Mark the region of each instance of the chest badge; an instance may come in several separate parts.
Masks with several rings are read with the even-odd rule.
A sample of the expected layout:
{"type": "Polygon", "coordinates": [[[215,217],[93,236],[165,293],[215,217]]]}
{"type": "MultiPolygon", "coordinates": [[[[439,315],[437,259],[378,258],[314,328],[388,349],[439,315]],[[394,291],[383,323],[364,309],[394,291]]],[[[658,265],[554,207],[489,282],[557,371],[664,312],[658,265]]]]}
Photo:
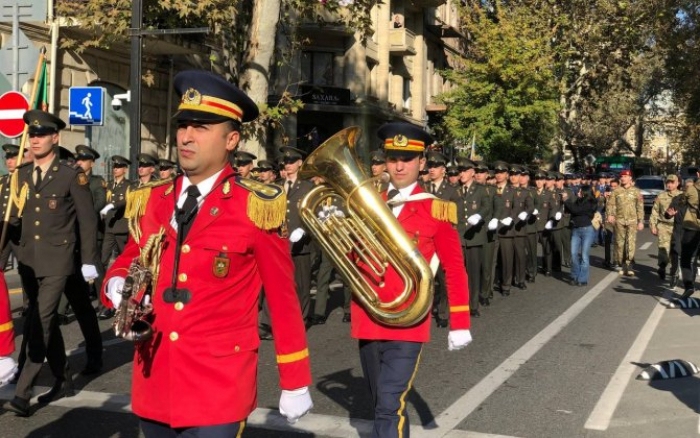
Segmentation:
{"type": "Polygon", "coordinates": [[[214,258],[213,269],[213,275],[218,278],[222,278],[226,277],[229,271],[230,265],[230,260],[225,253],[218,253],[220,254],[214,258]]]}
{"type": "Polygon", "coordinates": [[[51,210],[56,210],[57,208],[57,200],[53,199],[50,199],[48,202],[48,208],[51,210]]]}
{"type": "Polygon", "coordinates": [[[471,206],[472,210],[476,210],[477,208],[477,203],[476,201],[472,201],[472,205],[471,206]]]}
{"type": "Polygon", "coordinates": [[[216,207],[212,207],[210,210],[210,215],[213,216],[214,216],[218,215],[219,211],[220,210],[216,207]]]}
{"type": "Polygon", "coordinates": [[[505,206],[506,208],[510,208],[511,207],[511,203],[510,200],[505,200],[505,206]]]}

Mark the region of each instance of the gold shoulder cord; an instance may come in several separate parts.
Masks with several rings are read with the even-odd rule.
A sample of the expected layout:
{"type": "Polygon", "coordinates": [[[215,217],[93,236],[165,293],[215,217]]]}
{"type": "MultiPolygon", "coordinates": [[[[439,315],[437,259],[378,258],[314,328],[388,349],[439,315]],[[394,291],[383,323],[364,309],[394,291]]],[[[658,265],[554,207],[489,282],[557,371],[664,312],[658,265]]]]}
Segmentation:
{"type": "Polygon", "coordinates": [[[128,221],[128,225],[129,231],[133,239],[138,243],[142,235],[139,223],[146,211],[147,204],[153,188],[167,184],[173,184],[173,180],[167,179],[148,183],[134,190],[128,187],[126,196],[127,202],[124,216],[128,221]]]}
{"type": "Polygon", "coordinates": [[[22,186],[21,191],[19,188],[18,173],[19,172],[15,171],[10,178],[10,201],[7,208],[11,208],[13,205],[17,206],[18,212],[17,217],[21,217],[25,206],[28,195],[29,188],[27,182],[22,186]]]}
{"type": "Polygon", "coordinates": [[[453,202],[440,199],[433,199],[432,205],[431,212],[432,217],[438,220],[450,222],[457,225],[457,205],[453,202]]]}

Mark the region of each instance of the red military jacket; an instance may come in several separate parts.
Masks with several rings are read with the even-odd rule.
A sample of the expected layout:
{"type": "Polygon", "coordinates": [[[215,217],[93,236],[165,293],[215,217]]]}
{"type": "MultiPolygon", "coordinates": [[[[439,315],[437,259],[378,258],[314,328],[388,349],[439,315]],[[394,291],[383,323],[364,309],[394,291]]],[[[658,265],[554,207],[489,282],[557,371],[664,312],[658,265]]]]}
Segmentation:
{"type": "MultiPolygon", "coordinates": [[[[271,318],[281,388],[290,390],[310,385],[311,377],[305,331],[299,303],[295,290],[294,271],[287,240],[280,237],[275,229],[268,231],[261,229],[249,218],[251,205],[259,208],[263,202],[250,187],[265,188],[262,184],[242,180],[227,166],[202,204],[181,249],[177,288],[186,288],[192,293],[189,303],[166,303],[163,298],[163,291],[171,286],[176,232],[170,224],[182,180],[152,189],[144,215],[139,223],[143,234],[138,247],[132,238],[106,275],[104,289],[113,276],[126,276],[128,267],[150,235],[163,227],[167,229],[156,290],[153,296],[154,311],[151,319],[156,333],[151,340],[136,344],[132,388],[132,408],[138,416],[168,424],[173,428],[222,424],[244,420],[256,407],[256,386],[259,338],[257,330],[259,292],[264,285],[271,318]]],[[[283,196],[281,202],[281,218],[285,217],[283,196]]],[[[112,306],[104,294],[103,303],[112,306]]]]}
{"type": "Polygon", "coordinates": [[[5,280],[4,272],[0,272],[0,357],[5,356],[10,356],[15,349],[14,338],[13,321],[11,313],[11,309],[9,293],[5,280]]]}
{"type": "MultiPolygon", "coordinates": [[[[469,329],[470,324],[468,280],[458,233],[451,221],[435,219],[432,212],[433,202],[446,202],[430,199],[405,203],[397,219],[410,238],[417,242],[418,249],[429,264],[436,252],[445,271],[450,313],[450,325],[452,330],[469,329]]],[[[380,323],[373,319],[359,303],[353,300],[351,308],[352,315],[351,324],[351,336],[357,339],[380,340],[394,340],[420,342],[427,342],[430,338],[430,316],[412,327],[402,328],[391,327],[380,323]]],[[[403,283],[393,269],[389,268],[384,279],[384,287],[375,289],[382,301],[390,301],[398,296],[403,289],[403,283]]],[[[425,191],[417,185],[411,195],[425,191]]],[[[381,196],[386,200],[387,196],[386,190],[381,196]]]]}

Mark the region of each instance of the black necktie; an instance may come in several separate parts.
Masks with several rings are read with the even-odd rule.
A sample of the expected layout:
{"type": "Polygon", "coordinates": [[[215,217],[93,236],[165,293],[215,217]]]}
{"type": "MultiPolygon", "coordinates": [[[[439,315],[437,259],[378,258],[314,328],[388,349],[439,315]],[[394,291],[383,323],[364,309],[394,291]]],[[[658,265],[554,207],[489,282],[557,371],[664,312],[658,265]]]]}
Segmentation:
{"type": "Polygon", "coordinates": [[[388,201],[400,194],[399,190],[395,189],[393,189],[389,191],[387,195],[387,201],[388,201]]]}
{"type": "Polygon", "coordinates": [[[288,180],[286,184],[287,184],[287,188],[286,192],[288,195],[291,190],[293,183],[291,180],[288,180]]]}
{"type": "Polygon", "coordinates": [[[35,168],[36,176],[35,188],[37,188],[41,185],[42,181],[42,171],[40,167],[35,168]]]}
{"type": "Polygon", "coordinates": [[[182,207],[179,211],[177,217],[178,226],[182,231],[182,236],[183,240],[187,235],[193,223],[198,211],[198,203],[197,199],[201,194],[196,185],[192,185],[186,189],[187,197],[182,207]]]}

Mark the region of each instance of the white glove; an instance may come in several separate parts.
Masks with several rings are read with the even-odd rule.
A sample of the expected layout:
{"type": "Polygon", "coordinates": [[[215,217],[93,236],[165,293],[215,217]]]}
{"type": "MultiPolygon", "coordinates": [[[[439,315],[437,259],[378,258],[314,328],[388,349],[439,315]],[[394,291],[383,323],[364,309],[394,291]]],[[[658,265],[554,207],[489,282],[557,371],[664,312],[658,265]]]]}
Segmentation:
{"type": "Polygon", "coordinates": [[[467,220],[468,223],[473,226],[477,225],[478,223],[482,221],[482,217],[478,214],[473,214],[475,215],[470,216],[467,220]]]}
{"type": "Polygon", "coordinates": [[[539,213],[538,209],[535,208],[532,213],[532,215],[538,215],[539,213]]]}
{"type": "Polygon", "coordinates": [[[292,243],[295,243],[301,240],[304,235],[305,235],[305,231],[301,228],[297,228],[290,234],[289,239],[292,243]]]}
{"type": "Polygon", "coordinates": [[[124,277],[113,277],[108,281],[107,288],[107,297],[112,303],[115,308],[119,307],[122,300],[122,291],[125,281],[124,277]]]}
{"type": "Polygon", "coordinates": [[[280,414],[287,418],[288,422],[293,424],[300,418],[307,413],[313,408],[313,403],[307,386],[294,390],[282,390],[279,405],[280,414]]]}
{"type": "Polygon", "coordinates": [[[472,338],[470,330],[451,330],[448,335],[448,350],[451,351],[459,350],[465,348],[468,344],[472,342],[472,338]]]}
{"type": "Polygon", "coordinates": [[[492,218],[494,219],[491,219],[488,225],[488,229],[492,231],[497,229],[498,223],[498,219],[496,218],[492,218]]]}
{"type": "Polygon", "coordinates": [[[324,206],[317,216],[319,220],[324,221],[328,219],[333,216],[341,218],[344,218],[345,216],[342,210],[338,209],[334,204],[330,206],[324,206]]]}
{"type": "Polygon", "coordinates": [[[561,212],[557,212],[555,215],[555,220],[560,221],[562,217],[562,213],[561,212]]]}
{"type": "Polygon", "coordinates": [[[551,220],[547,221],[544,228],[547,230],[551,230],[553,228],[553,224],[551,220]]]}
{"type": "Polygon", "coordinates": [[[14,377],[18,370],[18,366],[16,361],[12,357],[6,356],[0,356],[0,387],[1,387],[9,383],[14,377]]]}
{"type": "Polygon", "coordinates": [[[98,277],[98,273],[96,268],[97,267],[93,265],[83,264],[81,267],[81,271],[84,278],[86,282],[90,282],[98,277]]]}
{"type": "Polygon", "coordinates": [[[103,217],[111,210],[115,208],[114,204],[110,203],[111,204],[107,204],[100,212],[101,217],[103,217]]]}
{"type": "Polygon", "coordinates": [[[523,211],[518,216],[519,220],[521,221],[525,221],[527,219],[528,215],[528,213],[523,211]]]}
{"type": "Polygon", "coordinates": [[[511,217],[507,217],[503,219],[502,218],[501,223],[506,226],[511,226],[513,222],[513,220],[511,217]]]}

